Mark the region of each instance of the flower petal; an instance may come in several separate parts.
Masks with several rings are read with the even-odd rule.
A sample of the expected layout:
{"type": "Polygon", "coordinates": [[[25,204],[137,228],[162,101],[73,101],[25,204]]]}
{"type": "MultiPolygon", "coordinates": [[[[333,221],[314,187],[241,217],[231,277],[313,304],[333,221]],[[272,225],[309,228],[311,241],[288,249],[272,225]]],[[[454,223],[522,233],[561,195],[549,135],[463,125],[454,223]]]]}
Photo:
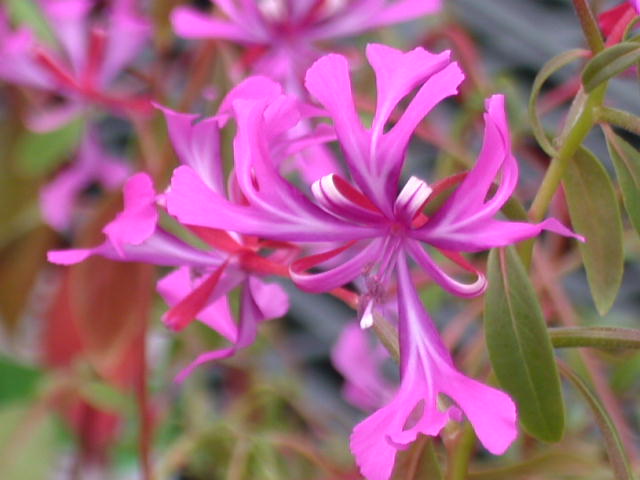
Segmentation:
{"type": "Polygon", "coordinates": [[[380,255],[383,239],[375,239],[346,261],[335,267],[320,273],[306,273],[306,271],[343,253],[354,246],[351,242],[339,248],[326,252],[299,259],[292,263],[290,267],[290,275],[293,282],[303,290],[316,293],[329,291],[346,284],[363,274],[366,266],[374,263],[380,255]]]}
{"type": "Polygon", "coordinates": [[[112,260],[140,262],[164,266],[181,266],[186,265],[196,267],[214,267],[219,265],[225,260],[217,251],[202,251],[191,246],[174,236],[160,229],[156,229],[154,233],[140,244],[136,245],[126,243],[122,245],[122,250],[117,252],[112,242],[108,240],[99,246],[87,249],[59,250],[50,250],[47,255],[49,262],[62,265],[71,265],[82,261],[92,255],[98,255],[112,260]]]}
{"type": "Polygon", "coordinates": [[[204,119],[197,123],[198,115],[180,113],[156,104],[155,106],[163,112],[166,120],[169,134],[173,147],[182,163],[188,165],[196,171],[204,183],[214,191],[222,195],[225,193],[220,149],[218,121],[215,117],[204,119]]]}
{"type": "MultiPolygon", "coordinates": [[[[205,306],[197,315],[196,319],[210,327],[231,342],[236,342],[238,333],[236,325],[232,316],[227,296],[222,296],[205,306]]],[[[176,305],[180,300],[188,295],[192,291],[194,283],[188,267],[181,267],[162,278],[157,285],[158,292],[170,306],[176,305]]]]}
{"type": "Polygon", "coordinates": [[[116,250],[123,254],[123,244],[139,245],[152,235],[155,230],[158,219],[158,212],[155,204],[156,195],[151,178],[145,173],[137,173],[126,181],[123,191],[124,197],[124,208],[113,221],[106,225],[103,231],[116,250]]]}
{"type": "Polygon", "coordinates": [[[467,268],[478,277],[473,283],[467,284],[457,281],[448,275],[433,261],[429,255],[418,242],[412,241],[407,241],[406,247],[412,257],[427,273],[432,279],[448,292],[461,297],[474,297],[482,294],[485,290],[487,286],[487,281],[485,276],[479,271],[472,268],[467,268]]]}
{"type": "Polygon", "coordinates": [[[280,285],[275,283],[266,283],[254,276],[250,276],[248,281],[251,294],[255,303],[258,307],[261,313],[261,317],[260,322],[281,317],[288,311],[289,305],[288,295],[280,285]]]}
{"type": "Polygon", "coordinates": [[[215,18],[210,15],[204,14],[195,9],[188,7],[177,7],[172,10],[170,17],[173,29],[178,36],[185,38],[219,38],[242,43],[252,43],[256,41],[256,38],[234,23],[215,18]]]}

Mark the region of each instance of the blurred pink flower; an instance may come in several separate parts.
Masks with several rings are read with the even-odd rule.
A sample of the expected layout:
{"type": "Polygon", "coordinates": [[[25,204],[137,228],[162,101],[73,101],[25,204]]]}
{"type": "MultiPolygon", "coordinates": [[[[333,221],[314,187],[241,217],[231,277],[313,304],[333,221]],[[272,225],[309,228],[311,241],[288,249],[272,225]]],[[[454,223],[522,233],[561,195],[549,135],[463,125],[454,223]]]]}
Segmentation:
{"type": "Polygon", "coordinates": [[[442,0],[210,0],[222,14],[208,15],[191,7],[178,7],[172,13],[172,23],[177,35],[187,38],[214,38],[227,40],[250,48],[257,59],[252,72],[265,74],[282,81],[297,91],[304,72],[309,65],[322,54],[315,43],[358,34],[368,30],[411,20],[421,16],[438,12],[442,0]]]}
{"type": "Polygon", "coordinates": [[[393,386],[382,375],[381,368],[384,361],[389,358],[388,353],[378,341],[375,345],[369,335],[370,331],[361,329],[357,324],[351,323],[344,328],[337,342],[334,346],[331,353],[331,359],[335,368],[345,379],[345,384],[343,388],[343,394],[346,400],[355,406],[365,411],[370,411],[381,407],[390,401],[393,396],[393,386]]]}
{"type": "Polygon", "coordinates": [[[116,111],[131,110],[148,110],[150,106],[148,100],[132,96],[130,92],[113,89],[113,84],[117,77],[140,53],[151,32],[150,25],[136,13],[131,0],[115,0],[107,14],[96,20],[92,14],[95,4],[92,0],[44,0],[39,2],[57,42],[55,46],[46,44],[42,39],[38,39],[27,26],[11,32],[4,10],[0,12],[0,80],[44,91],[65,98],[65,103],[38,109],[28,119],[29,127],[40,132],[55,129],[83,111],[87,104],[96,103],[116,111]]]}
{"type": "Polygon", "coordinates": [[[74,211],[80,196],[85,189],[96,183],[109,190],[113,190],[121,185],[129,174],[129,169],[123,160],[112,156],[105,152],[98,139],[96,129],[89,129],[85,134],[74,161],[57,174],[55,178],[44,186],[40,193],[40,204],[44,220],[52,227],[59,231],[67,230],[71,225],[74,211]]]}

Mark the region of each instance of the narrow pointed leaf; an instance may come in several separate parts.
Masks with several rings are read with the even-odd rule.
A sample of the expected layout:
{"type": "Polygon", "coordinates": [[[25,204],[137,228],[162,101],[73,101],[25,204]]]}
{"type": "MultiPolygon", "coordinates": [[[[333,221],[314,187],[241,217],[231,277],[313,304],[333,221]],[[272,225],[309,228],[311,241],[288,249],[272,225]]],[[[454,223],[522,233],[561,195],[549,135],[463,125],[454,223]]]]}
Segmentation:
{"type": "Polygon", "coordinates": [[[640,152],[616,134],[609,128],[605,128],[605,132],[609,153],[613,163],[622,194],[625,209],[634,228],[640,235],[640,152]]]}
{"type": "Polygon", "coordinates": [[[591,390],[581,377],[580,377],[568,367],[561,363],[560,368],[563,375],[570,380],[585,399],[592,411],[603,436],[608,457],[617,480],[632,480],[634,479],[625,450],[618,432],[606,409],[602,404],[599,399],[591,390]]]}
{"type": "Polygon", "coordinates": [[[570,163],[563,178],[563,182],[572,223],[575,231],[586,238],[586,242],[578,244],[583,259],[593,300],[600,315],[606,314],[614,303],[622,280],[623,270],[623,238],[621,217],[614,188],[607,172],[596,157],[586,149],[580,148],[570,163]]]}
{"type": "Polygon", "coordinates": [[[580,49],[575,49],[560,54],[548,61],[539,72],[535,78],[529,102],[529,119],[532,131],[541,148],[550,156],[555,156],[555,148],[552,144],[545,131],[537,111],[538,98],[544,84],[553,74],[569,64],[580,58],[583,58],[589,54],[588,50],[580,49]]]}
{"type": "Polygon", "coordinates": [[[604,50],[598,54],[587,63],[582,75],[582,81],[586,91],[590,92],[604,82],[621,73],[636,64],[640,59],[640,44],[635,42],[623,42],[604,50]]]}
{"type": "Polygon", "coordinates": [[[560,440],[564,429],[564,408],[560,384],[551,344],[541,309],[524,267],[514,249],[510,248],[492,250],[489,259],[488,275],[489,286],[485,299],[485,334],[491,362],[499,382],[515,399],[521,424],[526,431],[540,440],[552,442],[560,440]]]}

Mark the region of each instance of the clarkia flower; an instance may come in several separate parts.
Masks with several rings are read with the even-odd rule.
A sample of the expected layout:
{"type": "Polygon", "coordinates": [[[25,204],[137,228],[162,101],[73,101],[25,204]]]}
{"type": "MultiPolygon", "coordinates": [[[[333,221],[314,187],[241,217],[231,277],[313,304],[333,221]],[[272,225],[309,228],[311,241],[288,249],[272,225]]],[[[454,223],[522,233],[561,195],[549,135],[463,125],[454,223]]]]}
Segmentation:
{"type": "Polygon", "coordinates": [[[9,29],[6,15],[0,16],[0,40],[0,80],[38,90],[65,98],[65,103],[39,109],[30,116],[28,124],[34,130],[45,131],[55,129],[83,111],[90,104],[98,104],[114,111],[147,111],[150,105],[148,100],[114,88],[113,84],[118,76],[140,53],[151,32],[149,24],[138,15],[130,0],[117,0],[112,3],[107,14],[96,20],[93,13],[96,3],[91,0],[48,0],[39,2],[57,42],[54,46],[48,45],[25,26],[13,32],[9,29]]]}
{"type": "Polygon", "coordinates": [[[187,38],[212,38],[228,40],[249,47],[247,58],[258,58],[252,73],[261,73],[286,82],[288,87],[295,87],[296,91],[305,69],[322,54],[315,43],[361,33],[368,30],[411,20],[438,11],[442,0],[211,0],[221,13],[209,15],[190,7],[179,7],[173,10],[171,18],[174,29],[178,35],[187,38]]]}
{"type": "MultiPolygon", "coordinates": [[[[91,248],[49,252],[49,261],[67,266],[82,261],[92,254],[119,261],[136,261],[177,268],[159,281],[157,289],[171,307],[162,320],[174,331],[182,330],[196,318],[212,328],[231,343],[229,347],[202,354],[177,376],[181,381],[198,365],[204,362],[231,356],[239,349],[246,347],[254,341],[258,325],[266,320],[281,316],[288,310],[288,299],[283,289],[277,284],[264,282],[263,277],[271,275],[288,275],[287,265],[297,250],[295,246],[281,242],[272,242],[221,230],[193,227],[191,231],[210,247],[197,248],[177,237],[158,225],[158,208],[164,204],[164,196],[156,194],[150,176],[140,172],[128,180],[124,188],[124,210],[103,229],[106,239],[101,245],[91,248]],[[240,287],[240,308],[238,322],[234,321],[227,296],[228,292],[240,287]],[[265,249],[272,252],[265,255],[265,249]]],[[[219,153],[219,126],[228,120],[224,101],[218,116],[196,122],[198,116],[179,113],[163,108],[172,142],[181,162],[198,172],[207,186],[221,195],[226,195],[219,153]]],[[[251,93],[250,82],[239,86],[229,94],[228,100],[251,93]]],[[[234,199],[235,191],[231,186],[230,197],[234,199]]],[[[260,79],[254,79],[259,87],[260,79]]]]}
{"type": "Polygon", "coordinates": [[[290,267],[291,278],[302,289],[313,292],[325,292],[355,281],[362,284],[359,312],[362,326],[370,326],[379,307],[386,302],[393,285],[397,286],[397,311],[401,361],[401,384],[392,401],[357,425],[351,438],[351,446],[364,477],[373,480],[389,479],[397,451],[415,440],[418,434],[437,435],[450,418],[459,419],[461,411],[467,416],[484,446],[494,454],[503,453],[517,435],[515,405],[505,393],[466,377],[458,371],[419,299],[408,264],[412,260],[448,292],[465,297],[480,295],[486,287],[486,277],[463,258],[460,252],[475,252],[511,244],[548,230],[567,236],[576,236],[553,218],[537,224],[499,220],[496,216],[515,188],[518,176],[517,162],[512,154],[503,97],[495,94],[486,103],[484,142],[476,163],[445,202],[428,218],[423,212],[425,206],[442,188],[412,176],[399,188],[408,143],[416,126],[440,101],[455,94],[464,77],[459,67],[449,59],[449,52],[434,54],[418,48],[406,53],[381,45],[368,45],[367,57],[375,72],[378,92],[376,113],[369,129],[362,124],[354,104],[346,58],[332,53],[316,61],[306,74],[306,87],[331,117],[350,177],[328,174],[314,183],[309,192],[303,192],[282,177],[276,167],[281,161],[273,157],[268,131],[278,124],[283,130],[292,127],[296,118],[280,111],[285,99],[236,100],[233,104],[238,129],[234,143],[235,178],[247,204],[233,204],[206,185],[195,170],[186,165],[176,169],[166,197],[168,211],[183,224],[222,229],[273,240],[296,242],[334,242],[342,245],[336,249],[297,260],[290,267]],[[436,262],[425,246],[440,252],[477,277],[468,284],[450,277],[436,262]],[[396,124],[389,126],[389,117],[400,102],[416,90],[396,124]],[[456,404],[443,411],[438,406],[439,394],[445,394],[456,404]],[[342,260],[319,273],[309,273],[310,268],[326,266],[329,260],[342,260]]]}
{"type": "Polygon", "coordinates": [[[106,153],[101,145],[94,128],[89,128],[84,136],[75,159],[72,163],[57,174],[55,178],[44,186],[40,193],[40,204],[44,220],[52,227],[59,231],[67,230],[72,222],[74,209],[83,191],[92,185],[97,184],[104,188],[111,190],[118,188],[128,176],[129,169],[123,160],[106,153]]]}
{"type": "Polygon", "coordinates": [[[373,344],[369,336],[370,330],[363,330],[355,323],[350,323],[343,330],[331,353],[332,364],[345,379],[345,383],[342,392],[345,399],[353,405],[365,411],[371,411],[381,407],[392,399],[394,390],[391,383],[382,374],[382,365],[389,358],[389,354],[380,343],[373,344]]]}

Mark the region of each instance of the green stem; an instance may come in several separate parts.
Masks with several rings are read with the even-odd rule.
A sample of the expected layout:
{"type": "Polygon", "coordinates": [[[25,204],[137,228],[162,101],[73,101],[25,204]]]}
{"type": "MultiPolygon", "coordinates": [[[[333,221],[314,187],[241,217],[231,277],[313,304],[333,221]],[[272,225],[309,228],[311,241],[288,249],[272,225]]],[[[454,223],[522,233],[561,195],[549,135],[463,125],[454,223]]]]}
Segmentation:
{"type": "Polygon", "coordinates": [[[604,49],[604,43],[595,17],[592,11],[588,0],[573,0],[574,7],[579,18],[584,35],[591,50],[596,54],[604,49]]]}
{"type": "Polygon", "coordinates": [[[596,120],[600,123],[607,123],[624,129],[635,134],[640,135],[640,117],[637,116],[625,111],[603,106],[595,110],[596,120]]]}
{"type": "Polygon", "coordinates": [[[581,347],[590,347],[608,349],[620,349],[625,348],[636,349],[640,348],[640,330],[628,328],[608,327],[594,327],[557,327],[548,329],[554,348],[581,347]]]}
{"type": "Polygon", "coordinates": [[[468,469],[475,442],[475,434],[470,423],[466,422],[460,435],[449,457],[447,468],[447,480],[466,480],[468,476],[468,469]]]}
{"type": "Polygon", "coordinates": [[[534,200],[530,209],[530,218],[537,223],[543,219],[560,184],[569,162],[577,151],[595,123],[594,109],[602,104],[606,90],[606,83],[595,90],[588,96],[574,122],[568,126],[568,130],[561,137],[564,141],[553,159],[534,200]]]}

